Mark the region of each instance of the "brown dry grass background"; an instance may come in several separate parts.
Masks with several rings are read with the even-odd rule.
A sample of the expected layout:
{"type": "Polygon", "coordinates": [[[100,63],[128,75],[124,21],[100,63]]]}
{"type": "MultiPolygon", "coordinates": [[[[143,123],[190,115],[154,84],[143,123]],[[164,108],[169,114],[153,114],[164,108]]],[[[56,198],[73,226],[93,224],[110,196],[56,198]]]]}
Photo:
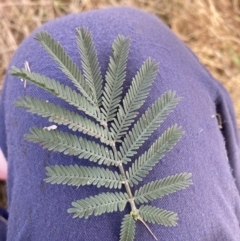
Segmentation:
{"type": "MultiPolygon", "coordinates": [[[[0,88],[2,83],[7,66],[13,53],[24,38],[28,36],[31,31],[42,24],[54,18],[68,14],[109,6],[116,6],[121,5],[138,7],[156,15],[163,19],[166,23],[197,55],[201,61],[210,71],[228,90],[232,97],[237,115],[239,128],[240,126],[240,0],[65,0],[0,0],[0,88]]],[[[6,197],[0,195],[0,203],[5,206],[6,204],[6,197]]],[[[0,190],[0,194],[5,191],[0,190]]]]}

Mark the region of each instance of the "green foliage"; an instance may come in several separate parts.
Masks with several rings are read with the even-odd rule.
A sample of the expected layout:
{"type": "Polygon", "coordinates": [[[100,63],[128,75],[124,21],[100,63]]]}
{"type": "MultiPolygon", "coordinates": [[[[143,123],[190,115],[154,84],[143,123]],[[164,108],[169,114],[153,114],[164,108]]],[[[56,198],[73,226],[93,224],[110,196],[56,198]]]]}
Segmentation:
{"type": "Polygon", "coordinates": [[[128,197],[127,193],[118,192],[116,193],[111,193],[107,192],[109,193],[102,193],[98,195],[94,196],[92,196],[89,198],[82,199],[72,203],[73,208],[69,208],[68,211],[70,213],[74,213],[74,217],[79,217],[79,218],[83,217],[87,218],[91,215],[96,215],[94,216],[100,215],[104,213],[109,213],[118,211],[123,211],[128,201],[128,197]]]}
{"type": "Polygon", "coordinates": [[[130,87],[123,100],[123,106],[120,105],[117,115],[117,118],[115,118],[113,124],[112,122],[111,131],[114,136],[114,141],[120,142],[122,136],[126,134],[130,126],[133,122],[138,113],[138,109],[142,106],[146,99],[149,93],[151,85],[156,77],[158,69],[158,65],[149,57],[143,64],[140,69],[137,73],[132,82],[130,87]]]}
{"type": "Polygon", "coordinates": [[[98,162],[98,164],[113,165],[118,165],[118,162],[114,159],[113,152],[104,146],[88,140],[84,138],[71,134],[61,131],[56,130],[48,131],[50,130],[34,127],[30,129],[31,134],[26,134],[25,137],[26,139],[35,143],[39,143],[43,148],[52,151],[62,152],[63,154],[68,155],[78,156],[80,159],[84,158],[90,161],[94,162],[98,162]]]}
{"type": "Polygon", "coordinates": [[[149,201],[156,200],[154,199],[160,198],[171,193],[173,193],[179,190],[184,189],[190,185],[192,183],[190,179],[191,178],[191,174],[187,173],[180,173],[182,174],[177,174],[173,176],[169,176],[163,179],[157,180],[158,181],[153,181],[144,185],[138,190],[135,191],[134,200],[135,198],[136,203],[145,203],[149,201]]]}
{"type": "Polygon", "coordinates": [[[67,86],[61,84],[57,81],[37,73],[33,73],[28,71],[24,69],[19,69],[15,67],[13,67],[11,71],[11,75],[15,75],[32,83],[48,91],[58,97],[64,100],[68,103],[75,107],[79,110],[83,111],[88,115],[94,118],[99,122],[103,121],[103,116],[93,105],[93,104],[88,101],[84,96],[67,86]]]}
{"type": "Polygon", "coordinates": [[[96,52],[94,46],[91,34],[88,29],[80,28],[81,29],[77,29],[77,42],[82,61],[83,72],[85,77],[85,81],[87,82],[90,87],[93,97],[95,104],[99,107],[101,106],[102,98],[102,79],[99,65],[96,52]]]}
{"type": "Polygon", "coordinates": [[[151,145],[150,148],[135,161],[126,173],[126,175],[131,186],[132,186],[142,180],[152,169],[166,153],[167,152],[171,150],[181,137],[183,133],[182,128],[176,125],[174,125],[170,127],[158,138],[156,142],[151,145]]]}
{"type": "Polygon", "coordinates": [[[60,125],[67,125],[69,129],[75,131],[79,131],[94,137],[96,138],[100,138],[103,143],[108,144],[111,137],[109,132],[100,125],[76,113],[54,104],[48,102],[27,96],[22,98],[15,102],[16,107],[24,107],[27,111],[32,113],[37,114],[43,117],[49,117],[49,122],[53,122],[60,125]]]}
{"type": "Polygon", "coordinates": [[[144,220],[150,223],[156,224],[154,223],[160,224],[166,226],[176,226],[177,224],[178,217],[176,213],[168,211],[163,209],[159,209],[159,208],[147,205],[143,205],[139,207],[139,214],[143,219],[144,220]]]}
{"type": "Polygon", "coordinates": [[[108,70],[106,74],[106,83],[104,88],[103,99],[103,110],[102,110],[105,116],[107,122],[114,120],[118,107],[119,104],[121,100],[122,87],[126,76],[126,67],[130,41],[123,36],[119,35],[114,42],[112,46],[113,52],[113,57],[110,57],[110,63],[108,67],[108,70]]]}
{"type": "Polygon", "coordinates": [[[123,219],[121,225],[120,241],[132,241],[134,238],[135,234],[135,230],[136,224],[134,219],[131,214],[126,214],[123,219]]]}
{"type": "Polygon", "coordinates": [[[119,154],[123,162],[131,161],[131,157],[137,153],[136,150],[138,150],[142,145],[159,126],[170,112],[174,109],[179,100],[178,98],[175,98],[175,92],[169,91],[164,94],[157,100],[153,103],[151,107],[147,109],[147,110],[136,123],[133,127],[131,131],[126,134],[121,146],[119,154]]]}
{"type": "Polygon", "coordinates": [[[73,83],[84,97],[86,97],[89,102],[93,104],[92,100],[91,95],[90,89],[85,80],[82,74],[77,66],[72,60],[69,55],[65,52],[61,45],[54,40],[47,32],[42,31],[42,32],[36,34],[36,38],[56,62],[63,73],[67,74],[66,75],[73,83]]]}
{"type": "Polygon", "coordinates": [[[75,186],[94,185],[98,188],[102,186],[111,189],[125,189],[125,192],[105,192],[72,202],[72,207],[67,210],[73,217],[86,218],[112,212],[123,211],[129,202],[132,211],[125,215],[121,223],[120,241],[134,241],[136,221],[142,222],[154,237],[146,222],[168,226],[176,226],[178,218],[176,213],[148,205],[137,206],[186,188],[192,184],[190,173],[182,173],[171,176],[142,185],[139,189],[134,191],[134,186],[140,183],[163,157],[174,147],[181,138],[184,132],[181,127],[176,124],[168,128],[142,155],[135,159],[134,155],[158,128],[165,119],[174,109],[180,100],[174,91],[168,91],[159,98],[136,120],[139,111],[148,96],[152,84],[158,73],[158,65],[153,59],[149,58],[142,65],[134,77],[124,97],[122,92],[124,82],[126,78],[126,68],[130,45],[130,39],[121,35],[117,36],[113,43],[107,71],[104,82],[102,78],[97,55],[94,45],[93,39],[89,30],[84,28],[78,28],[76,39],[83,71],[80,70],[60,44],[53,39],[47,32],[37,33],[36,38],[55,61],[60,70],[70,79],[76,88],[76,90],[62,84],[57,80],[51,79],[38,73],[31,72],[25,69],[12,68],[11,74],[26,80],[57,96],[84,113],[84,116],[52,103],[28,96],[22,97],[17,100],[15,106],[24,108],[29,112],[48,118],[50,122],[60,125],[64,125],[77,134],[71,134],[65,131],[36,127],[30,128],[30,133],[25,135],[26,140],[40,144],[42,148],[87,160],[99,165],[104,165],[108,167],[73,165],[58,165],[45,167],[47,177],[43,180],[48,183],[75,186]],[[78,132],[83,133],[91,137],[91,141],[84,137],[79,137],[78,132]],[[111,171],[111,166],[117,167],[119,172],[111,171]],[[126,164],[132,163],[126,172],[126,164]]]}
{"type": "Polygon", "coordinates": [[[47,182],[53,184],[65,184],[78,187],[82,185],[82,186],[87,185],[96,185],[97,187],[104,186],[108,188],[112,188],[119,189],[122,187],[122,182],[121,177],[116,171],[114,172],[107,169],[102,168],[98,167],[89,167],[74,165],[67,166],[59,165],[54,166],[48,166],[46,169],[48,178],[44,179],[47,182]]]}

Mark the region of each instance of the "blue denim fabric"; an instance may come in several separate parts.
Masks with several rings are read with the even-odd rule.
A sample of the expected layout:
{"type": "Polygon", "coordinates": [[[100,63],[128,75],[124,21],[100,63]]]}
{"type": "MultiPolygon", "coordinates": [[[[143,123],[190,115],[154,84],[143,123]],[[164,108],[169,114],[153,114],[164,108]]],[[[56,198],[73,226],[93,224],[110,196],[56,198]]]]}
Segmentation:
{"type": "MultiPolygon", "coordinates": [[[[166,120],[139,151],[137,156],[144,152],[168,126],[178,123],[185,131],[185,135],[172,151],[165,156],[143,182],[144,183],[178,173],[190,171],[193,175],[193,185],[186,189],[150,203],[155,206],[179,213],[179,224],[175,227],[165,227],[158,225],[149,225],[159,240],[168,241],[240,241],[240,201],[239,197],[240,179],[240,142],[234,113],[231,101],[226,91],[209,73],[199,62],[195,55],[156,17],[136,9],[126,8],[110,8],[71,15],[49,22],[38,29],[20,45],[9,66],[23,67],[25,60],[29,62],[31,70],[59,80],[63,83],[72,86],[69,80],[63,75],[54,62],[34,38],[37,31],[44,30],[50,33],[55,39],[59,41],[76,63],[80,67],[80,60],[75,39],[75,29],[82,26],[87,27],[92,32],[103,76],[105,75],[111,52],[111,46],[114,38],[119,34],[131,37],[131,45],[127,67],[127,79],[124,86],[124,93],[130,84],[132,78],[145,59],[150,56],[160,63],[160,69],[147,100],[139,112],[142,113],[162,94],[170,89],[175,91],[182,99],[175,111],[168,116],[166,120]],[[217,113],[221,117],[223,128],[219,128],[217,113]]],[[[44,150],[39,146],[24,140],[23,135],[33,126],[45,127],[50,125],[47,119],[27,113],[24,109],[15,108],[13,102],[20,96],[29,95],[60,104],[70,109],[74,109],[64,102],[59,100],[43,90],[28,83],[25,89],[23,83],[18,78],[7,75],[5,81],[1,106],[1,146],[8,158],[9,169],[8,184],[8,202],[10,214],[8,224],[8,241],[72,240],[93,241],[97,240],[118,241],[121,221],[125,213],[130,211],[129,205],[124,212],[116,212],[86,219],[73,219],[67,211],[73,201],[108,190],[104,188],[99,189],[93,186],[75,188],[67,186],[46,184],[43,180],[45,176],[45,166],[59,164],[73,164],[92,165],[87,161],[44,150]]],[[[136,234],[136,241],[154,240],[141,223],[137,223],[136,234]]]]}

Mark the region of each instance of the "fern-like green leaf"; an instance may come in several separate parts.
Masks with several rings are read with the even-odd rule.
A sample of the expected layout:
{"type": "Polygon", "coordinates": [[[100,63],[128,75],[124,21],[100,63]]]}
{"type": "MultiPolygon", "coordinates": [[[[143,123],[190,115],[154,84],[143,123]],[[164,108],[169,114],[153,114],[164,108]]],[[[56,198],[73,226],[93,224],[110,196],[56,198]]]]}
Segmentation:
{"type": "Polygon", "coordinates": [[[143,64],[140,69],[135,76],[127,93],[123,100],[123,106],[119,106],[119,110],[117,114],[117,118],[114,119],[114,122],[111,127],[111,132],[114,133],[114,140],[119,142],[121,137],[126,134],[131,124],[134,120],[137,114],[139,109],[145,101],[149,93],[151,85],[156,77],[158,69],[158,65],[149,57],[143,64]]]}
{"type": "Polygon", "coordinates": [[[41,32],[36,34],[36,39],[40,42],[43,47],[51,56],[57,63],[62,72],[69,78],[82,94],[90,103],[94,104],[93,100],[92,99],[91,92],[89,87],[84,79],[84,77],[77,66],[70,57],[65,51],[60,44],[53,39],[47,32],[43,31],[41,32]]]}
{"type": "Polygon", "coordinates": [[[85,28],[79,28],[75,31],[77,31],[77,43],[79,51],[81,56],[83,72],[86,80],[90,86],[93,96],[94,100],[98,107],[102,106],[101,105],[102,99],[102,82],[103,82],[101,74],[97,56],[93,41],[92,36],[89,30],[85,28]]]}
{"type": "Polygon", "coordinates": [[[106,76],[106,82],[104,90],[103,99],[103,108],[102,110],[105,116],[107,122],[113,120],[116,114],[118,106],[120,102],[122,93],[123,83],[125,79],[126,75],[126,69],[127,59],[129,51],[130,40],[121,35],[117,35],[119,36],[114,40],[112,47],[113,51],[113,57],[110,57],[110,61],[108,66],[108,70],[106,76]]]}
{"type": "Polygon", "coordinates": [[[110,188],[120,189],[122,186],[121,176],[116,172],[111,171],[108,169],[97,167],[89,167],[74,165],[67,166],[59,165],[53,166],[47,166],[46,168],[48,177],[43,181],[53,184],[66,184],[70,186],[78,186],[76,187],[87,185],[95,185],[98,187],[104,186],[110,188]]]}
{"type": "Polygon", "coordinates": [[[128,197],[126,193],[119,192],[111,193],[107,192],[109,193],[103,193],[87,198],[72,202],[73,207],[68,209],[68,213],[74,214],[73,218],[80,217],[78,218],[84,217],[87,219],[90,215],[94,215],[96,216],[100,215],[104,213],[110,213],[118,211],[123,211],[128,201],[128,197]]]}
{"type": "Polygon", "coordinates": [[[174,91],[168,91],[159,98],[136,120],[137,115],[149,95],[149,91],[158,71],[158,64],[150,57],[145,61],[132,80],[124,97],[122,96],[123,86],[126,76],[126,69],[130,43],[130,39],[118,34],[112,45],[112,55],[109,60],[108,68],[105,78],[105,84],[104,88],[97,54],[91,33],[87,28],[76,28],[76,39],[83,71],[80,70],[61,45],[57,42],[46,32],[37,33],[36,38],[53,59],[62,72],[66,75],[76,88],[73,89],[67,85],[62,85],[59,81],[31,71],[26,64],[26,69],[20,69],[13,67],[10,73],[15,76],[28,81],[58,97],[80,111],[74,112],[45,100],[42,100],[27,96],[18,99],[14,104],[18,107],[23,107],[29,112],[48,118],[50,122],[60,125],[64,125],[73,131],[79,131],[78,135],[52,129],[59,128],[56,125],[42,128],[35,127],[30,129],[30,133],[25,135],[26,139],[34,143],[38,143],[45,149],[59,152],[65,155],[71,155],[94,162],[99,165],[116,166],[119,172],[112,171],[110,167],[106,168],[95,166],[91,167],[78,165],[58,165],[46,167],[46,174],[45,183],[58,184],[80,187],[78,186],[94,185],[98,188],[102,187],[113,189],[124,188],[125,192],[101,192],[97,195],[84,198],[73,202],[68,211],[75,218],[89,217],[124,210],[128,201],[131,208],[130,214],[126,214],[123,219],[121,225],[120,241],[134,241],[136,220],[142,222],[155,239],[158,240],[145,222],[155,223],[167,226],[176,226],[178,218],[177,214],[160,208],[147,205],[140,205],[183,189],[192,184],[191,173],[183,173],[174,175],[158,180],[147,183],[134,192],[132,187],[144,179],[166,153],[174,147],[183,134],[182,128],[176,124],[165,130],[161,136],[140,156],[136,160],[132,160],[139,149],[160,126],[164,120],[176,106],[180,99],[176,97],[174,91]],[[124,164],[133,161],[127,172],[124,164]],[[82,133],[91,136],[91,140],[82,137],[82,133]]]}
{"type": "Polygon", "coordinates": [[[121,224],[120,241],[132,241],[134,240],[135,232],[136,222],[132,216],[133,215],[127,214],[126,214],[123,219],[121,224]]]}
{"type": "Polygon", "coordinates": [[[85,97],[79,94],[74,90],[73,90],[69,87],[61,84],[57,81],[40,74],[32,72],[30,72],[24,69],[19,69],[15,67],[13,67],[10,73],[15,76],[19,77],[28,81],[38,86],[60,98],[64,100],[78,109],[82,111],[88,115],[94,118],[101,123],[103,123],[103,116],[92,104],[87,101],[85,97]]]}
{"type": "Polygon", "coordinates": [[[141,187],[140,188],[140,189],[135,191],[134,198],[137,204],[138,203],[145,203],[149,201],[151,201],[164,196],[186,188],[190,185],[192,184],[191,178],[191,174],[189,173],[180,173],[182,174],[178,174],[171,176],[166,177],[166,178],[155,181],[153,181],[141,187]]]}
{"type": "Polygon", "coordinates": [[[25,108],[29,112],[39,115],[43,117],[49,117],[49,121],[61,125],[67,125],[70,130],[76,131],[80,131],[85,134],[87,134],[96,138],[100,138],[101,142],[106,143],[104,144],[109,144],[111,137],[109,132],[101,126],[95,123],[87,118],[80,115],[75,112],[70,111],[58,105],[53,104],[40,99],[34,98],[27,96],[23,97],[25,98],[20,98],[15,102],[15,106],[25,108]]]}
{"type": "Polygon", "coordinates": [[[118,162],[114,159],[113,152],[107,148],[92,141],[88,141],[87,139],[71,134],[64,132],[56,130],[50,130],[38,128],[35,127],[30,129],[31,134],[26,134],[25,137],[26,139],[35,143],[39,143],[43,149],[47,149],[50,151],[54,151],[61,152],[66,155],[72,155],[77,156],[81,159],[83,158],[93,162],[97,162],[98,164],[113,165],[118,165],[118,162]]]}
{"type": "Polygon", "coordinates": [[[143,219],[145,221],[155,224],[155,223],[160,224],[166,226],[175,226],[177,225],[178,217],[177,213],[175,213],[170,211],[147,205],[141,205],[139,209],[139,214],[143,219]]]}
{"type": "Polygon", "coordinates": [[[179,140],[183,134],[182,128],[176,125],[172,125],[174,126],[168,128],[158,139],[159,140],[155,141],[147,151],[138,158],[126,172],[126,175],[131,186],[135,185],[133,184],[138,184],[139,181],[142,181],[142,178],[146,177],[147,175],[163,156],[174,147],[179,140]]]}
{"type": "Polygon", "coordinates": [[[175,98],[175,91],[168,91],[162,95],[159,99],[155,101],[151,107],[147,109],[147,110],[141,117],[133,127],[133,129],[126,135],[120,148],[119,156],[123,163],[125,163],[132,160],[129,158],[136,154],[136,152],[139,148],[150,136],[159,126],[169,114],[176,106],[180,99],[181,98],[175,98]]]}

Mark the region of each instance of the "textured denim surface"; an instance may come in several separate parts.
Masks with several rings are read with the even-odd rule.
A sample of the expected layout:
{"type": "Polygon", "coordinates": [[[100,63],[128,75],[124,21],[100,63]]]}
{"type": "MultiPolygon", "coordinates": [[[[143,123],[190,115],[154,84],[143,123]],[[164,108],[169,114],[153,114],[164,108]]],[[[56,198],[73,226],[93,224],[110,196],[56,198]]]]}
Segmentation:
{"type": "MultiPolygon", "coordinates": [[[[194,185],[184,190],[150,203],[158,207],[179,213],[179,225],[175,227],[165,227],[157,225],[149,225],[159,240],[168,241],[236,241],[240,240],[240,202],[238,190],[240,186],[240,174],[239,159],[240,145],[232,103],[223,87],[217,82],[199,62],[196,57],[157,17],[135,9],[127,8],[110,8],[103,10],[99,10],[67,16],[48,23],[37,30],[20,45],[9,66],[23,67],[25,60],[29,62],[31,70],[59,80],[63,83],[72,86],[68,79],[63,75],[54,62],[34,38],[36,32],[44,29],[60,42],[76,63],[80,67],[80,60],[75,39],[75,29],[82,26],[87,27],[92,32],[103,76],[106,72],[112,43],[117,34],[122,34],[131,38],[131,45],[127,67],[127,79],[124,86],[124,93],[132,78],[145,59],[150,56],[160,63],[160,68],[156,79],[146,102],[141,109],[140,113],[144,112],[161,94],[168,90],[175,90],[182,99],[175,111],[168,116],[166,120],[141,149],[137,155],[143,153],[149,146],[168,126],[177,123],[183,127],[185,134],[181,140],[171,152],[166,155],[144,181],[144,183],[182,172],[192,172],[194,185]],[[221,117],[223,128],[219,129],[218,121],[216,117],[217,112],[221,117]]],[[[85,219],[73,219],[67,211],[73,201],[108,190],[104,188],[99,189],[93,186],[76,188],[67,186],[46,184],[43,180],[45,176],[45,167],[54,164],[78,164],[91,165],[88,161],[62,155],[62,154],[45,151],[39,146],[24,140],[23,135],[33,126],[47,126],[52,125],[46,119],[27,113],[25,110],[13,107],[13,102],[20,96],[29,95],[57,103],[69,108],[69,105],[39,88],[27,83],[24,89],[24,83],[17,78],[7,75],[1,101],[1,146],[8,159],[9,168],[8,187],[9,208],[8,241],[76,240],[89,241],[101,240],[118,241],[121,220],[125,213],[130,211],[129,205],[124,212],[118,212],[85,219]]],[[[142,224],[138,222],[136,230],[136,241],[153,240],[142,224]]]]}

